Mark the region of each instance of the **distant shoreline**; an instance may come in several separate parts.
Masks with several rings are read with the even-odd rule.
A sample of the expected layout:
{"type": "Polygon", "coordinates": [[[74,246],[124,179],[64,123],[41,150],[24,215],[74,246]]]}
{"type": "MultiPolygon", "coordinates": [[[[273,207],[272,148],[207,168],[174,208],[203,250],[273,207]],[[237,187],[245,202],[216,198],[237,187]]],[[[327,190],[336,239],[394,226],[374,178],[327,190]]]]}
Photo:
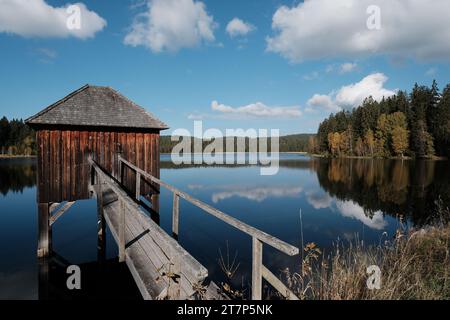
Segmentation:
{"type": "MultiPolygon", "coordinates": [[[[246,153],[244,154],[254,153],[261,154],[259,153],[266,154],[271,152],[217,152],[217,154],[229,154],[246,153]]],[[[279,151],[279,153],[290,154],[298,154],[307,155],[310,153],[306,152],[295,152],[283,151],[279,151]]],[[[160,152],[160,155],[169,155],[172,153],[166,153],[160,152]]],[[[186,154],[192,155],[199,154],[203,154],[201,153],[187,153],[186,154]]]]}
{"type": "Polygon", "coordinates": [[[6,155],[0,154],[0,159],[6,159],[23,158],[36,158],[36,155],[6,155]]]}
{"type": "Polygon", "coordinates": [[[379,160],[421,160],[440,161],[444,161],[449,160],[448,158],[435,156],[431,158],[418,158],[408,157],[406,156],[402,158],[400,157],[389,157],[385,158],[381,157],[361,156],[342,156],[334,157],[326,155],[318,154],[312,154],[306,153],[312,157],[320,158],[335,159],[350,159],[379,160]]]}

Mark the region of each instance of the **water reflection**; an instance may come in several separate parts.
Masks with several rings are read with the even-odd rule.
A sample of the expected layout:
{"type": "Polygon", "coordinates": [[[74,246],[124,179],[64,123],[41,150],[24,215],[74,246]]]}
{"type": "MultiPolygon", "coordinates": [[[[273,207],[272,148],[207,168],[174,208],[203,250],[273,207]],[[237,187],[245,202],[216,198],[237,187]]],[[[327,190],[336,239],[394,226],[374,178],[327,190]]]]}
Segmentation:
{"type": "Polygon", "coordinates": [[[409,219],[416,225],[422,225],[431,221],[437,212],[437,201],[440,197],[443,202],[448,204],[450,200],[450,174],[448,161],[412,161],[390,160],[360,160],[338,159],[326,160],[320,159],[316,167],[319,185],[332,196],[344,201],[351,200],[363,208],[365,215],[370,217],[383,212],[395,216],[401,215],[409,219]]]}
{"type": "MultiPolygon", "coordinates": [[[[410,224],[421,225],[430,221],[437,211],[436,201],[441,198],[445,206],[450,206],[450,162],[346,159],[313,159],[297,155],[281,155],[279,175],[273,176],[260,176],[258,166],[175,166],[170,161],[170,157],[162,156],[161,169],[161,179],[245,222],[294,245],[300,245],[301,230],[305,242],[314,242],[327,251],[338,238],[352,240],[357,233],[367,243],[378,243],[382,233],[394,234],[398,224],[395,217],[402,215],[410,224]],[[299,214],[302,209],[302,222],[299,214]]],[[[37,298],[38,268],[36,261],[36,165],[33,159],[0,160],[0,298],[37,298]]],[[[58,223],[54,231],[56,250],[72,262],[83,266],[92,284],[93,296],[105,295],[101,288],[104,284],[94,279],[108,272],[103,281],[127,279],[116,291],[122,292],[123,297],[135,297],[135,288],[124,289],[128,284],[127,272],[113,261],[117,254],[113,239],[107,242],[107,271],[96,265],[97,253],[97,222],[95,202],[79,201],[58,223]]],[[[237,285],[250,282],[251,258],[251,239],[186,202],[180,202],[180,243],[207,268],[212,279],[218,283],[225,280],[218,265],[218,248],[223,248],[229,243],[231,254],[238,252],[238,259],[241,264],[235,280],[237,285]]],[[[298,257],[289,258],[269,248],[265,248],[264,264],[275,273],[289,266],[293,271],[298,265],[298,257]]],[[[171,232],[172,193],[163,191],[161,195],[161,226],[166,232],[171,232]]],[[[51,265],[56,275],[50,277],[51,285],[65,286],[65,270],[51,265]]]]}
{"type": "Polygon", "coordinates": [[[26,158],[22,159],[0,159],[0,192],[4,197],[10,192],[23,192],[24,188],[29,188],[35,186],[36,182],[36,163],[35,159],[31,158],[29,159],[26,158]]]}
{"type": "Polygon", "coordinates": [[[303,189],[302,187],[294,185],[277,186],[239,185],[219,185],[215,187],[200,185],[190,185],[187,187],[191,190],[198,190],[207,189],[213,192],[211,198],[212,202],[216,204],[217,203],[234,197],[238,197],[257,202],[262,202],[270,198],[293,198],[297,197],[302,193],[303,189]]]}

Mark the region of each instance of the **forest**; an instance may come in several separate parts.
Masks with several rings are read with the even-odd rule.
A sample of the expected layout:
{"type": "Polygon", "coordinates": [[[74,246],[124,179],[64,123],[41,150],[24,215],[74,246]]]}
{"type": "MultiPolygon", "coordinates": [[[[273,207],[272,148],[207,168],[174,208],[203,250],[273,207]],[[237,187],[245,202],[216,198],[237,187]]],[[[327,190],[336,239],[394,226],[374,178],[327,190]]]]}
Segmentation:
{"type": "MultiPolygon", "coordinates": [[[[279,140],[279,152],[304,152],[308,151],[309,140],[316,135],[310,134],[297,134],[293,135],[280,136],[279,140]]],[[[160,153],[171,153],[174,146],[178,144],[181,139],[178,141],[171,141],[171,136],[161,136],[160,141],[160,153]]],[[[204,150],[206,146],[210,144],[213,141],[204,139],[202,142],[202,149],[204,150]]],[[[250,142],[249,138],[245,138],[245,151],[248,152],[250,142]]],[[[234,151],[238,150],[236,145],[237,141],[237,137],[234,137],[234,151]]],[[[215,151],[219,152],[223,152],[225,148],[225,139],[229,139],[233,137],[230,137],[225,138],[223,143],[224,149],[215,151]]],[[[267,141],[267,146],[269,152],[271,143],[270,138],[269,137],[267,141]]],[[[192,147],[194,144],[194,139],[198,139],[194,137],[191,141],[192,147]]]]}
{"type": "Polygon", "coordinates": [[[22,119],[15,119],[9,120],[5,117],[0,119],[0,155],[7,155],[11,156],[18,155],[32,155],[36,154],[35,133],[30,127],[26,125],[22,119]]]}
{"type": "Polygon", "coordinates": [[[357,156],[384,158],[400,157],[423,158],[446,157],[450,156],[450,83],[441,93],[435,80],[430,87],[416,84],[410,94],[401,90],[395,95],[377,102],[370,96],[358,107],[351,111],[345,110],[331,115],[319,125],[317,136],[309,139],[309,152],[334,157],[357,156]]]}

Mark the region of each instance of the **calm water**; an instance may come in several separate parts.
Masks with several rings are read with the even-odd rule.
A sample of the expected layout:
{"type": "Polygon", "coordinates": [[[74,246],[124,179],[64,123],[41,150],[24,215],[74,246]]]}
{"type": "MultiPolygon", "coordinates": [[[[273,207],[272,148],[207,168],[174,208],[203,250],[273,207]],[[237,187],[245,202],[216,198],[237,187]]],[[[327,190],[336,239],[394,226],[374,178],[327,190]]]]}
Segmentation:
{"type": "MultiPolygon", "coordinates": [[[[436,202],[440,197],[445,205],[450,205],[450,167],[447,161],[338,160],[312,159],[301,155],[283,154],[279,172],[276,176],[260,176],[260,168],[256,166],[174,166],[166,154],[161,157],[161,178],[207,203],[247,223],[299,247],[303,230],[304,243],[313,242],[328,252],[336,241],[349,242],[357,237],[368,244],[378,244],[386,234],[391,237],[399,225],[398,216],[402,216],[408,225],[422,225],[428,223],[436,211],[436,202]]],[[[66,271],[57,265],[50,265],[50,278],[39,278],[39,267],[36,257],[37,221],[36,206],[36,167],[33,159],[10,160],[0,160],[0,299],[37,299],[40,292],[51,292],[50,298],[90,298],[107,297],[134,298],[140,297],[126,268],[116,262],[117,247],[107,231],[107,262],[97,263],[96,213],[96,201],[78,201],[53,227],[53,248],[62,259],[82,266],[82,292],[70,293],[65,290],[66,271]]],[[[216,282],[224,281],[224,277],[218,262],[220,253],[227,259],[227,247],[231,261],[235,255],[240,264],[233,281],[235,287],[246,286],[251,279],[250,268],[251,238],[181,200],[180,207],[180,243],[209,270],[210,276],[216,282]]],[[[298,269],[298,258],[291,258],[264,246],[264,264],[276,274],[284,268],[298,269]]],[[[160,226],[168,232],[171,228],[171,211],[172,195],[163,188],[160,199],[160,226]]]]}

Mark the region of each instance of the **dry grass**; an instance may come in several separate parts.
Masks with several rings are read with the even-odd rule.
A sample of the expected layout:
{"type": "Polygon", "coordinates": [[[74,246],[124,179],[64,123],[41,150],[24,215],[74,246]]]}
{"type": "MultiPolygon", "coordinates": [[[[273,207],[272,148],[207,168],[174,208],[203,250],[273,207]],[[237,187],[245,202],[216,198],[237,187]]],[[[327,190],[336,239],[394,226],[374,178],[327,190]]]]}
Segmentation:
{"type": "Polygon", "coordinates": [[[338,244],[331,256],[325,258],[314,244],[309,244],[304,247],[305,254],[301,270],[296,273],[292,273],[288,270],[283,271],[283,277],[293,292],[303,299],[322,299],[339,300],[372,299],[450,299],[450,225],[442,225],[438,227],[430,227],[416,231],[398,232],[394,240],[375,247],[365,247],[359,242],[344,248],[338,244]],[[377,265],[381,270],[381,289],[369,290],[366,282],[368,278],[367,267],[371,265],[377,265]]]}

